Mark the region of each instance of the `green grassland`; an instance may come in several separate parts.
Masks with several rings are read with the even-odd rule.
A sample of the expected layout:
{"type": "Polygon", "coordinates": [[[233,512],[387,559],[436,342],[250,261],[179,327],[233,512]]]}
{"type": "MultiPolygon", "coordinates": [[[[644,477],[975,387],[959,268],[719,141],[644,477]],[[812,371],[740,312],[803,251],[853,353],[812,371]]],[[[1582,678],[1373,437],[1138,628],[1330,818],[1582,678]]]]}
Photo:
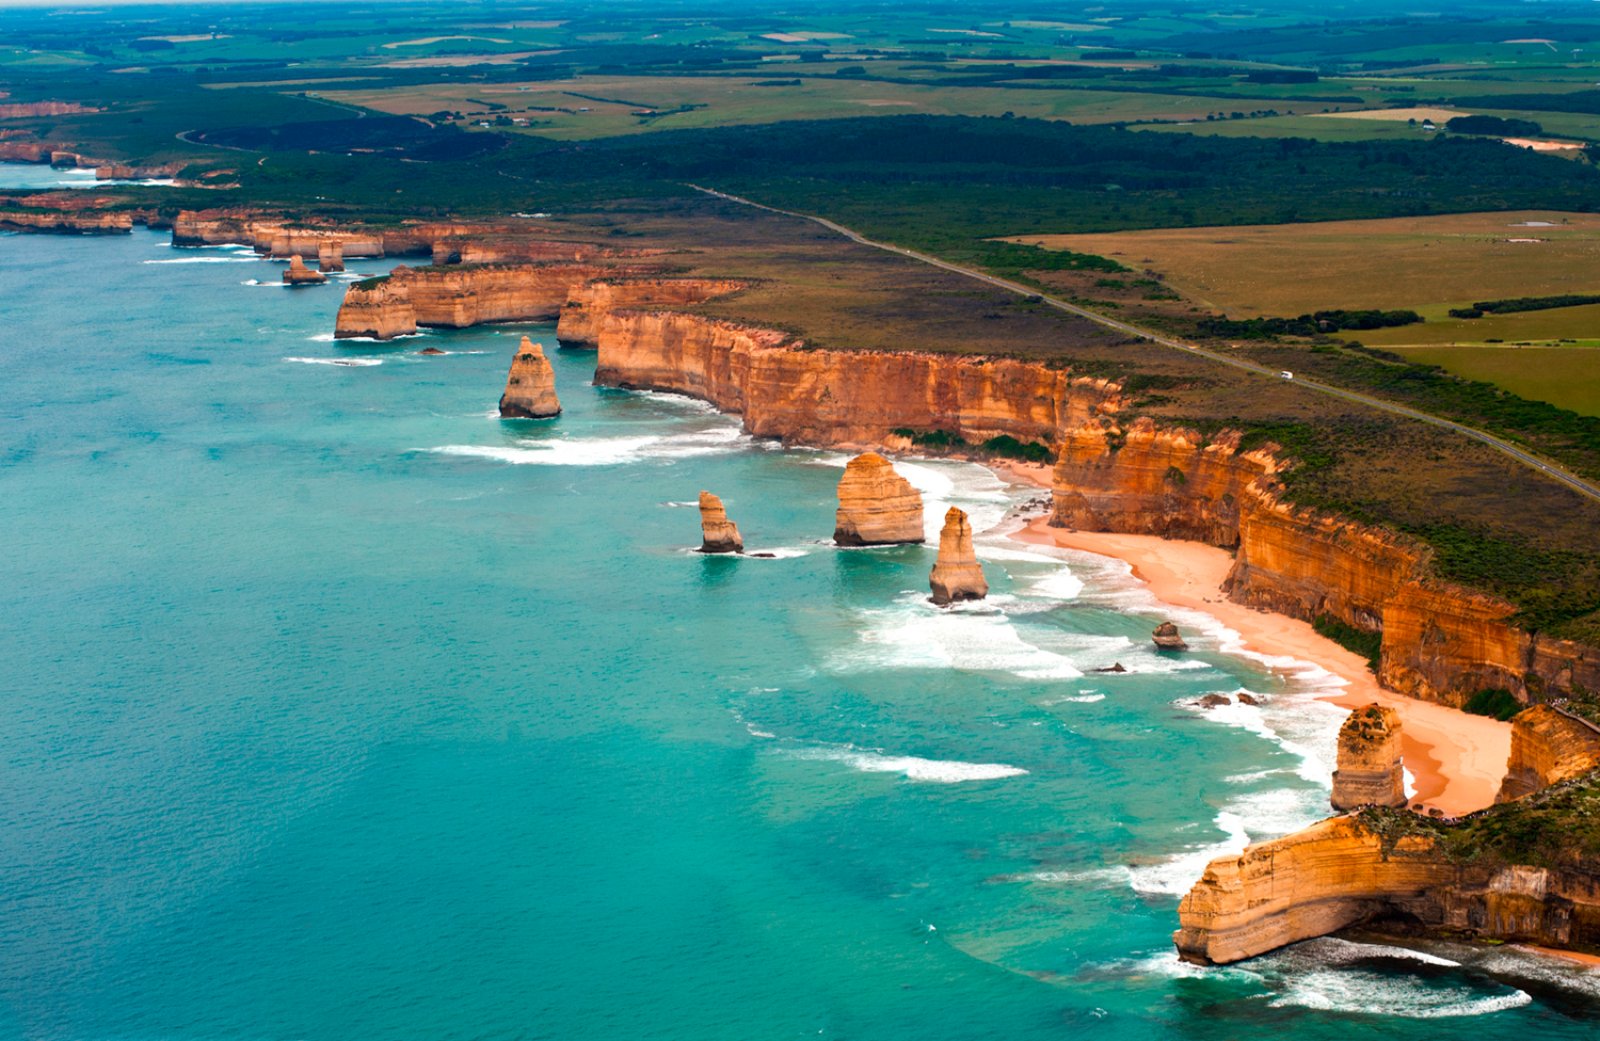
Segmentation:
{"type": "Polygon", "coordinates": [[[1436,365],[1464,378],[1492,383],[1525,398],[1547,402],[1583,415],[1600,417],[1600,336],[1587,346],[1535,347],[1503,346],[1429,346],[1392,348],[1409,360],[1430,365],[1436,365]]]}

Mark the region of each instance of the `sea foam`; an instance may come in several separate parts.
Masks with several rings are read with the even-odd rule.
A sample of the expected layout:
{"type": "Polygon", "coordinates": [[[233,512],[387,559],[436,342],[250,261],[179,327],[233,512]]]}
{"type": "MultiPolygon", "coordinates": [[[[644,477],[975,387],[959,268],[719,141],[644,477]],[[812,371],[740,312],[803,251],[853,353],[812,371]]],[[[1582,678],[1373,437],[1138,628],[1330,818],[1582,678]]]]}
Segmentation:
{"type": "Polygon", "coordinates": [[[838,762],[860,771],[870,773],[898,773],[913,781],[945,784],[1000,779],[1028,774],[1027,770],[1006,764],[937,760],[857,749],[853,746],[783,749],[784,757],[802,760],[838,762]]]}

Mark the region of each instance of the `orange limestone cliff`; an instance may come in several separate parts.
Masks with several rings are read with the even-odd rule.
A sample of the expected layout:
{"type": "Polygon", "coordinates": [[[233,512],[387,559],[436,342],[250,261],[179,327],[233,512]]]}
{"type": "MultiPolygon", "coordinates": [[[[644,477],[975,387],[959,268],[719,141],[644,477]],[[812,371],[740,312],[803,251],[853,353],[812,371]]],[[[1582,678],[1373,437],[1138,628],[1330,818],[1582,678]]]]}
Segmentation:
{"type": "Polygon", "coordinates": [[[335,337],[364,336],[387,337],[376,330],[388,328],[413,333],[418,326],[456,328],[496,322],[549,320],[557,318],[571,290],[610,269],[592,264],[550,263],[479,267],[411,268],[401,265],[375,287],[369,282],[350,286],[336,322],[335,337]]]}
{"type": "Polygon", "coordinates": [[[744,290],[749,283],[734,280],[694,278],[634,278],[630,279],[600,279],[572,289],[562,309],[557,330],[558,343],[565,348],[594,348],[598,346],[599,332],[606,316],[616,310],[685,307],[744,290]]]}
{"type": "Polygon", "coordinates": [[[299,255],[294,255],[282,275],[283,282],[288,285],[295,286],[323,284],[327,281],[326,275],[320,271],[308,268],[299,255]]]}
{"type": "Polygon", "coordinates": [[[1085,530],[1141,533],[1197,540],[1234,550],[1236,559],[1224,587],[1230,599],[1303,619],[1329,616],[1362,631],[1381,633],[1379,677],[1385,687],[1416,697],[1459,705],[1479,689],[1503,687],[1526,700],[1529,686],[1558,694],[1579,687],[1600,688],[1600,650],[1529,634],[1507,621],[1516,609],[1509,603],[1428,577],[1429,549],[1402,536],[1280,501],[1275,490],[1279,462],[1268,448],[1243,450],[1238,433],[1227,432],[1208,440],[1189,430],[1160,428],[1146,418],[1121,427],[1105,418],[1064,428],[1053,478],[1055,525],[1085,530]]]}
{"type": "Polygon", "coordinates": [[[1407,804],[1401,753],[1401,718],[1395,710],[1374,703],[1353,710],[1340,729],[1337,750],[1337,767],[1333,776],[1331,803],[1336,810],[1348,810],[1367,805],[1402,807],[1407,804]]]}
{"type": "Polygon", "coordinates": [[[498,404],[501,417],[538,419],[554,417],[560,413],[561,407],[556,391],[553,370],[540,345],[532,343],[527,336],[523,336],[512,363],[505,391],[498,404]]]}
{"type": "Polygon", "coordinates": [[[717,495],[701,490],[699,497],[703,542],[700,551],[707,554],[742,553],[744,547],[742,538],[736,525],[728,519],[723,503],[717,495]]]}
{"type": "Polygon", "coordinates": [[[973,546],[972,531],[967,514],[958,508],[950,507],[940,534],[940,545],[936,562],[930,574],[930,585],[933,603],[943,606],[956,601],[984,599],[987,595],[988,587],[973,546]]]}
{"type": "Polygon", "coordinates": [[[850,460],[838,487],[838,504],[834,542],[843,546],[887,545],[923,542],[925,535],[922,497],[915,487],[897,473],[887,458],[869,451],[850,460]]]}
{"type": "Polygon", "coordinates": [[[1585,720],[1547,705],[1536,705],[1520,712],[1512,720],[1511,746],[1507,773],[1495,802],[1502,803],[1521,798],[1550,786],[1600,768],[1600,727],[1585,720]]]}
{"type": "Polygon", "coordinates": [[[1004,359],[924,353],[811,349],[790,334],[697,315],[657,311],[611,311],[600,328],[596,384],[685,393],[741,415],[749,433],[810,445],[875,447],[889,442],[896,429],[941,430],[976,444],[1003,434],[1025,442],[1053,443],[1059,429],[1083,423],[1121,405],[1117,385],[1034,363],[1004,359]]]}
{"type": "Polygon", "coordinates": [[[339,239],[331,239],[319,242],[317,256],[319,270],[324,273],[344,272],[344,260],[343,241],[339,239]]]}

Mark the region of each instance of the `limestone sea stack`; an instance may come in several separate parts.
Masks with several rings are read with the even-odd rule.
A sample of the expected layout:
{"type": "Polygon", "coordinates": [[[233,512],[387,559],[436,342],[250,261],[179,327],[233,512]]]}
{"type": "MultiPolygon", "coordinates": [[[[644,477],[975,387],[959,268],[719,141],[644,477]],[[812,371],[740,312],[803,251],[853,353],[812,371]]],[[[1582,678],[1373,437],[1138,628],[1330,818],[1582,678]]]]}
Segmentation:
{"type": "Polygon", "coordinates": [[[283,272],[282,279],[285,284],[292,286],[321,284],[326,282],[326,277],[322,272],[308,268],[299,255],[295,255],[290,258],[289,267],[283,272]]]}
{"type": "Polygon", "coordinates": [[[505,418],[519,418],[538,419],[555,417],[562,411],[555,387],[553,370],[540,345],[532,343],[527,336],[523,336],[511,366],[505,390],[499,405],[500,415],[505,418]]]}
{"type": "Polygon", "coordinates": [[[938,557],[930,575],[930,584],[933,602],[942,606],[956,601],[983,599],[987,595],[988,587],[974,550],[971,527],[967,516],[960,508],[950,507],[941,531],[938,557]]]}
{"type": "Polygon", "coordinates": [[[1353,710],[1338,734],[1337,767],[1333,776],[1331,803],[1335,809],[1344,811],[1367,805],[1402,807],[1408,802],[1404,787],[1401,748],[1401,719],[1393,709],[1374,703],[1353,710]]]}
{"type": "Polygon", "coordinates": [[[1185,651],[1189,648],[1187,644],[1183,639],[1177,627],[1169,621],[1160,624],[1152,633],[1152,640],[1160,650],[1185,651]]]}
{"type": "Polygon", "coordinates": [[[341,272],[345,270],[343,259],[343,240],[334,239],[321,241],[318,246],[318,269],[324,273],[341,272]]]}
{"type": "Polygon", "coordinates": [[[744,546],[737,526],[729,520],[722,502],[719,497],[707,491],[701,491],[699,497],[703,542],[700,552],[709,554],[742,553],[744,546]]]}
{"type": "Polygon", "coordinates": [[[849,461],[838,487],[838,506],[834,539],[840,546],[856,546],[919,543],[924,541],[923,501],[919,492],[895,471],[888,459],[869,451],[849,461]]]}

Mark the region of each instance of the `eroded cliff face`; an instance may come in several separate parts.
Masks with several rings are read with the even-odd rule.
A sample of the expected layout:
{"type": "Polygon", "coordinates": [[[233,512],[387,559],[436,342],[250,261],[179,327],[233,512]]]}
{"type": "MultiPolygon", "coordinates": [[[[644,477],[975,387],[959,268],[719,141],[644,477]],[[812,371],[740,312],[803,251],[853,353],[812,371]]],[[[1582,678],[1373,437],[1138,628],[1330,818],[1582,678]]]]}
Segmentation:
{"type": "Polygon", "coordinates": [[[658,249],[621,249],[591,243],[529,237],[525,234],[499,234],[479,228],[466,233],[454,232],[437,237],[432,246],[432,260],[435,265],[467,264],[474,265],[561,261],[582,262],[600,259],[655,256],[666,251],[658,249]]]}
{"type": "Polygon", "coordinates": [[[543,352],[542,345],[533,343],[527,336],[523,336],[512,362],[505,390],[500,400],[499,409],[501,417],[540,419],[559,415],[561,408],[556,389],[553,368],[543,352]]]}
{"type": "Polygon", "coordinates": [[[596,384],[686,393],[742,415],[750,433],[811,445],[875,447],[889,442],[895,429],[943,430],[975,444],[1003,434],[1025,441],[1054,442],[1057,432],[1118,408],[1121,395],[1116,385],[1029,362],[920,353],[806,349],[804,342],[782,332],[681,313],[619,310],[611,312],[601,326],[596,384]]]}
{"type": "Polygon", "coordinates": [[[662,309],[688,306],[745,289],[748,283],[731,280],[685,278],[639,278],[635,279],[601,279],[573,288],[561,311],[557,332],[558,343],[565,348],[598,348],[600,329],[607,315],[616,310],[629,309],[662,309]]]}
{"type": "Polygon", "coordinates": [[[78,234],[98,235],[131,233],[134,224],[134,214],[127,212],[106,213],[88,209],[76,209],[69,211],[16,211],[0,210],[0,230],[31,233],[78,234]]]}
{"type": "Polygon", "coordinates": [[[456,328],[496,322],[549,320],[558,317],[571,291],[612,268],[590,264],[546,263],[484,267],[395,268],[390,277],[376,286],[351,285],[336,322],[335,336],[382,335],[369,330],[390,329],[413,333],[418,326],[456,328]]]}
{"type": "Polygon", "coordinates": [[[744,546],[742,537],[737,527],[728,517],[723,503],[715,494],[702,490],[699,495],[699,504],[703,540],[700,552],[707,554],[742,553],[744,546]]]}
{"type": "Polygon", "coordinates": [[[340,242],[341,257],[430,256],[435,239],[459,231],[462,225],[439,223],[418,223],[389,228],[367,228],[355,226],[303,225],[244,211],[212,211],[182,211],[172,221],[172,241],[174,246],[194,246],[240,244],[251,246],[258,252],[282,259],[296,254],[307,260],[318,258],[324,243],[340,242]]]}
{"type": "Polygon", "coordinates": [[[940,536],[939,552],[930,574],[931,600],[941,606],[959,601],[983,599],[987,596],[988,586],[980,564],[976,558],[969,518],[965,512],[953,506],[947,512],[940,536]]]}
{"type": "Polygon", "coordinates": [[[1450,858],[1436,838],[1417,833],[1387,839],[1357,815],[1326,820],[1282,839],[1251,845],[1241,855],[1216,858],[1179,906],[1180,927],[1173,936],[1182,959],[1201,964],[1224,964],[1255,956],[1288,944],[1381,918],[1401,918],[1430,928],[1490,939],[1526,942],[1561,948],[1592,946],[1600,940],[1600,879],[1582,867],[1551,869],[1450,858]]]}
{"type": "Polygon", "coordinates": [[[923,501],[919,491],[895,471],[888,459],[869,451],[850,460],[838,486],[838,504],[834,542],[844,546],[857,546],[920,543],[925,539],[923,501]]]}
{"type": "Polygon", "coordinates": [[[1537,705],[1518,713],[1512,720],[1511,746],[1507,773],[1496,799],[1497,803],[1508,802],[1534,793],[1555,784],[1587,773],[1600,767],[1600,728],[1545,705],[1537,705]]]}
{"type": "Polygon", "coordinates": [[[1595,649],[1533,636],[1508,621],[1516,608],[1502,600],[1429,578],[1427,547],[1388,532],[1281,502],[1273,490],[1278,464],[1268,451],[1240,451],[1237,435],[1223,434],[1208,442],[1192,431],[1160,428],[1146,418],[1121,427],[1107,421],[1064,430],[1054,478],[1054,524],[1087,530],[1143,533],[1203,541],[1236,551],[1236,560],[1224,587],[1231,599],[1308,620],[1327,615],[1364,631],[1383,633],[1379,677],[1386,687],[1412,696],[1457,705],[1480,689],[1504,686],[1523,699],[1600,685],[1600,666],[1595,649]]]}

